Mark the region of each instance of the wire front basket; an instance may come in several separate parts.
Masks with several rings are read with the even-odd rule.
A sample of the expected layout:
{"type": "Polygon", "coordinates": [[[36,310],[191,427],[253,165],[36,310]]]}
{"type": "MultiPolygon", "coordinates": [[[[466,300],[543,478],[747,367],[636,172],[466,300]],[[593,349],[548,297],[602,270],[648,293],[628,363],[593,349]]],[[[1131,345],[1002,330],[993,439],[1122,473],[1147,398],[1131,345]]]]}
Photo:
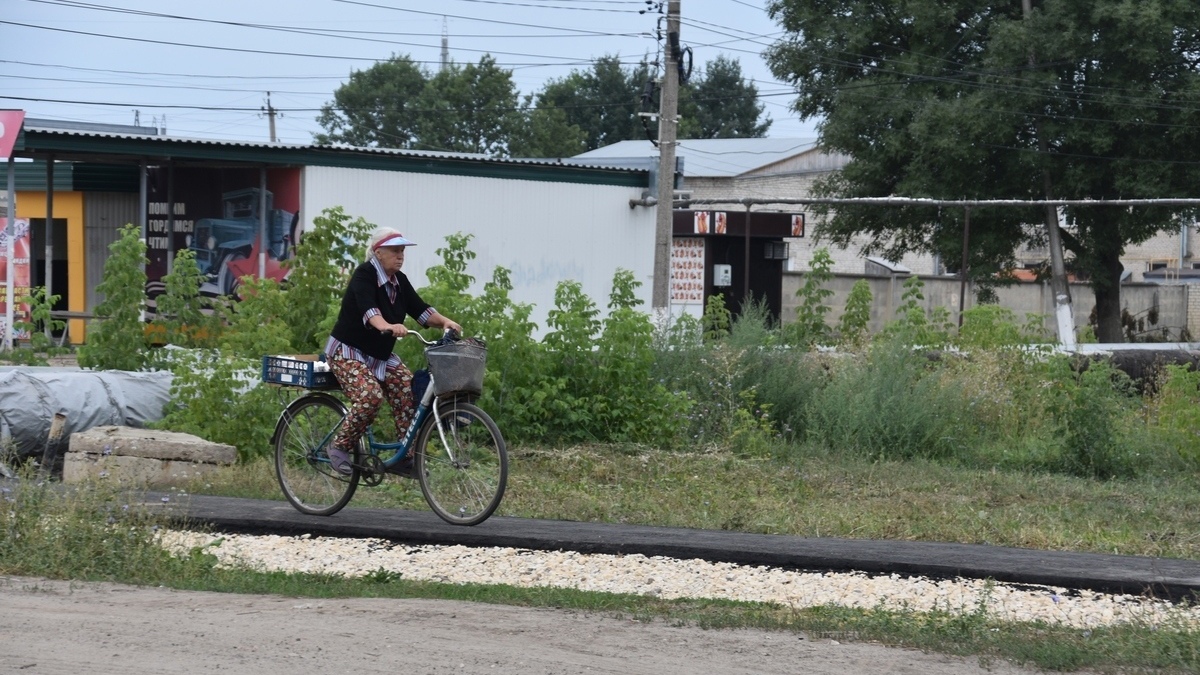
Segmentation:
{"type": "Polygon", "coordinates": [[[430,347],[425,350],[428,367],[433,377],[434,395],[441,396],[445,394],[462,392],[477,395],[481,394],[486,366],[486,346],[479,340],[464,340],[462,341],[430,347]]]}

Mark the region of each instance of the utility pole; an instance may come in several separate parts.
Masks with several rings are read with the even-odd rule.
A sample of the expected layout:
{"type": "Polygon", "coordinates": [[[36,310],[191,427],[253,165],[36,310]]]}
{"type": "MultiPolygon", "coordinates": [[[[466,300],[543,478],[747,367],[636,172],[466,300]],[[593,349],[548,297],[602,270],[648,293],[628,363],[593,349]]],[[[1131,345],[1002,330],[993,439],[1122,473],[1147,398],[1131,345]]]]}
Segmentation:
{"type": "Polygon", "coordinates": [[[277,113],[276,109],[273,108],[270,99],[270,91],[266,92],[267,97],[266,106],[261,108],[266,116],[269,118],[269,128],[270,140],[272,143],[276,142],[276,136],[275,117],[277,113]]]}
{"type": "MultiPolygon", "coordinates": [[[[1055,304],[1055,314],[1060,342],[1066,349],[1073,351],[1076,347],[1075,325],[1068,281],[1066,277],[1058,212],[1058,207],[1046,204],[1044,214],[1045,224],[1048,234],[1051,263],[1051,287],[1055,304]]],[[[1035,132],[1037,136],[1039,154],[1044,160],[1048,153],[1048,142],[1041,130],[1040,120],[1035,120],[1035,132]]],[[[1044,197],[1047,201],[1053,199],[1051,175],[1048,169],[1042,170],[1044,197]]],[[[1027,21],[1032,13],[1032,0],[1022,0],[1023,16],[1027,21]]],[[[1031,48],[1029,58],[1030,66],[1036,66],[1036,56],[1031,48]]]]}
{"type": "Polygon", "coordinates": [[[678,67],[680,55],[680,0],[668,0],[667,33],[664,49],[664,72],[660,100],[658,141],[660,156],[657,180],[657,193],[652,308],[665,311],[669,305],[669,272],[672,231],[676,139],[679,78],[678,67]]]}

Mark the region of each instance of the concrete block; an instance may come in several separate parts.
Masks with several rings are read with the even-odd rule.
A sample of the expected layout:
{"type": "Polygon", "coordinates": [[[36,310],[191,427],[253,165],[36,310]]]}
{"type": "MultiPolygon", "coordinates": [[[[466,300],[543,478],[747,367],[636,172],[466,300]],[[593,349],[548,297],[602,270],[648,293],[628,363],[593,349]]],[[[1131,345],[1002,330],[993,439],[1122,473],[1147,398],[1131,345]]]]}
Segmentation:
{"type": "Polygon", "coordinates": [[[71,435],[63,466],[63,483],[77,483],[92,480],[110,480],[150,487],[178,485],[234,463],[237,457],[236,448],[230,445],[213,443],[189,434],[120,426],[99,426],[71,435]]]}

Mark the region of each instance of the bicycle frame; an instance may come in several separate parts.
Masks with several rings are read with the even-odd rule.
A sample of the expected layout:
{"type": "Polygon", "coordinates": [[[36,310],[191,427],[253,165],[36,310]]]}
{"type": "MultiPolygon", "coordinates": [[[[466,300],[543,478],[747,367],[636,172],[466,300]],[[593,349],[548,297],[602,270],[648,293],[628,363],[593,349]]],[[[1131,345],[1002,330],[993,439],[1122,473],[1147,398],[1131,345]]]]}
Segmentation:
{"type": "MultiPolygon", "coordinates": [[[[376,455],[381,451],[392,450],[398,450],[391,458],[383,462],[384,468],[391,468],[408,457],[409,452],[418,432],[431,411],[437,413],[437,401],[433,393],[433,379],[431,374],[430,383],[417,406],[414,416],[404,436],[400,441],[389,443],[381,443],[374,440],[372,429],[368,428],[367,433],[368,448],[371,454],[376,455]]],[[[444,436],[439,423],[438,430],[440,435],[444,436]]]]}

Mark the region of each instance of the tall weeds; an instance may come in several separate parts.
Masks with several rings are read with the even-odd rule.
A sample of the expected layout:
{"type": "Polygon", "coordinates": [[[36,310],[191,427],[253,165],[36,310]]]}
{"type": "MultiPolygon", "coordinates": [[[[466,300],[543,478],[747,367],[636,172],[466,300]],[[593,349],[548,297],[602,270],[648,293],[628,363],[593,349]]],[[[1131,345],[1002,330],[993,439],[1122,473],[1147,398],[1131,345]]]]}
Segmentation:
{"type": "MultiPolygon", "coordinates": [[[[863,288],[840,326],[840,347],[828,350],[834,334],[826,322],[827,255],[806,279],[796,321],[776,324],[764,306],[751,303],[734,318],[719,295],[711,298],[702,316],[683,315],[655,326],[639,301],[639,283],[628,270],[616,270],[605,313],[573,280],[560,282],[540,341],[530,306],[515,302],[509,270],[497,267],[476,294],[469,235],[458,234],[436,250],[442,261],[428,269],[421,295],[489,344],[489,361],[482,403],[514,444],[631,443],[666,448],[720,448],[751,456],[786,455],[795,447],[888,460],[921,458],[963,465],[1065,473],[1103,479],[1200,466],[1200,437],[1195,433],[1198,375],[1188,370],[1171,370],[1164,384],[1143,398],[1117,370],[1103,363],[1082,364],[1030,347],[1032,333],[1003,308],[982,305],[968,311],[959,330],[941,307],[926,311],[920,279],[907,280],[899,319],[873,338],[863,334],[863,288]]],[[[282,402],[255,384],[258,358],[269,353],[312,353],[329,329],[340,291],[369,224],[331,208],[316,220],[297,254],[287,288],[266,281],[246,285],[243,301],[221,311],[218,349],[175,358],[174,398],[161,425],[237,445],[243,460],[270,453],[269,435],[282,402]]],[[[123,293],[129,271],[118,265],[109,278],[112,335],[100,333],[84,355],[96,367],[146,367],[154,362],[128,324],[141,302],[141,292],[123,293]]],[[[202,324],[186,260],[181,260],[167,300],[172,315],[202,324]]],[[[133,266],[143,253],[130,230],[113,253],[133,266]]],[[[425,365],[420,344],[401,340],[396,351],[413,369],[425,365]]],[[[197,346],[194,334],[183,329],[166,332],[184,346],[197,346]]]]}

